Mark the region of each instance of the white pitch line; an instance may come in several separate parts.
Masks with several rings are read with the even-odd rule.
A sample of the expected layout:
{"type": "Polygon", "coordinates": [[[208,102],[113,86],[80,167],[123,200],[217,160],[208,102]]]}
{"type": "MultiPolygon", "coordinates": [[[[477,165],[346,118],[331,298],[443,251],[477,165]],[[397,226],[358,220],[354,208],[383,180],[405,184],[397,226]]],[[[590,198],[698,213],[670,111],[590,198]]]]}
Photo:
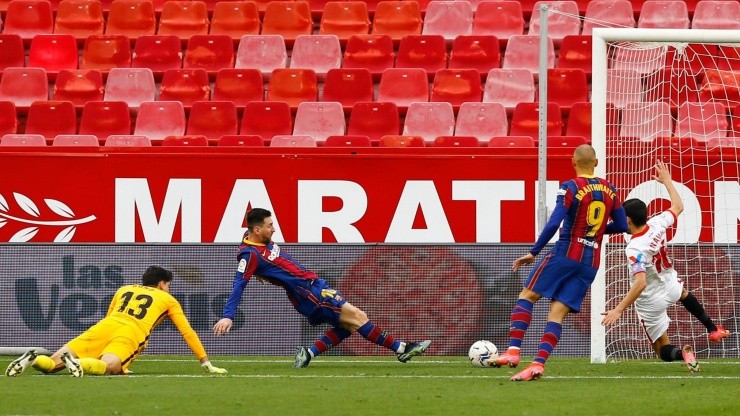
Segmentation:
{"type": "MultiPolygon", "coordinates": [[[[200,375],[166,375],[160,374],[144,375],[128,374],[125,378],[201,378],[205,377],[212,378],[222,377],[233,378],[264,379],[388,379],[392,378],[419,379],[509,379],[511,375],[424,375],[283,375],[267,374],[233,375],[231,374],[222,376],[206,374],[200,375]]],[[[578,379],[595,380],[593,379],[637,380],[656,379],[654,380],[673,379],[686,379],[721,380],[740,380],[740,376],[711,376],[691,375],[689,376],[547,376],[546,379],[557,379],[561,380],[578,379]]]]}
{"type": "MultiPolygon", "coordinates": [[[[214,360],[220,363],[292,363],[294,359],[284,359],[222,359],[214,360]]],[[[389,358],[387,361],[379,360],[339,360],[335,359],[319,358],[314,362],[327,363],[375,363],[379,364],[396,363],[389,358]]],[[[436,364],[465,364],[466,360],[431,360],[421,359],[423,360],[410,361],[406,363],[415,365],[436,364]]],[[[625,360],[617,362],[610,362],[606,364],[628,364],[651,365],[674,365],[677,363],[654,361],[649,361],[643,362],[640,360],[625,360]]],[[[192,362],[192,359],[167,359],[145,358],[141,357],[136,362],[192,362]]],[[[740,361],[723,361],[719,362],[711,361],[699,360],[699,364],[716,365],[740,365],[740,361]]],[[[558,365],[569,364],[568,362],[553,362],[558,365]]]]}

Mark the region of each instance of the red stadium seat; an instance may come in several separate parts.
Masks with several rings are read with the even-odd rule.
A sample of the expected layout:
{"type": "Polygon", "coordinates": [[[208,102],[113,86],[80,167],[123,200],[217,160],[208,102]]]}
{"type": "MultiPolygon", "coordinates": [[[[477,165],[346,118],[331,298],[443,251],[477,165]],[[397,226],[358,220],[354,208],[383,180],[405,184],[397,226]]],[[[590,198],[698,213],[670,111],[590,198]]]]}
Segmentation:
{"type": "Polygon", "coordinates": [[[566,36],[563,40],[560,49],[557,67],[562,68],[569,68],[580,69],[584,71],[589,78],[591,76],[592,66],[592,36],[588,35],[572,36],[566,36]]]}
{"type": "Polygon", "coordinates": [[[319,34],[324,35],[336,35],[343,44],[353,35],[359,34],[364,35],[369,33],[370,27],[369,13],[367,4],[362,1],[328,1],[325,6],[321,17],[319,34]]]}
{"type": "Polygon", "coordinates": [[[264,141],[260,136],[256,135],[223,135],[219,140],[217,144],[218,146],[241,147],[264,147],[264,141]]]}
{"type": "Polygon", "coordinates": [[[40,68],[33,68],[11,67],[5,69],[0,80],[0,101],[10,101],[15,103],[16,107],[26,109],[35,101],[47,101],[49,96],[47,75],[44,69],[40,68]]]}
{"type": "Polygon", "coordinates": [[[318,100],[318,81],[315,71],[308,69],[277,69],[273,71],[268,87],[267,96],[267,101],[282,101],[286,102],[293,108],[297,108],[301,102],[318,100]]]}
{"type": "Polygon", "coordinates": [[[57,135],[52,142],[52,146],[85,147],[97,147],[100,145],[99,141],[97,137],[93,135],[57,135]]]}
{"type": "Polygon", "coordinates": [[[47,34],[45,35],[37,35],[32,39],[29,53],[28,66],[45,69],[49,78],[54,79],[59,71],[65,69],[78,69],[78,51],[75,37],[71,35],[55,34],[47,34]]]}
{"type": "Polygon", "coordinates": [[[532,137],[528,136],[502,136],[500,137],[493,137],[489,139],[488,143],[488,147],[505,148],[535,148],[535,143],[532,137]]]}
{"type": "Polygon", "coordinates": [[[324,85],[322,96],[322,101],[335,101],[341,103],[346,111],[350,109],[356,102],[373,101],[374,95],[372,76],[367,69],[332,69],[328,71],[324,85]]]}
{"type": "Polygon", "coordinates": [[[689,137],[700,142],[706,142],[711,139],[720,139],[728,136],[728,132],[730,128],[727,117],[728,116],[725,104],[718,102],[706,102],[702,103],[690,102],[683,102],[678,107],[678,116],[676,123],[674,136],[679,137],[689,137]]]}
{"type": "Polygon", "coordinates": [[[25,66],[25,53],[22,39],[19,35],[11,34],[0,34],[0,75],[4,69],[10,67],[21,67],[25,66]]]}
{"type": "Polygon", "coordinates": [[[162,146],[183,147],[188,147],[192,146],[197,147],[207,147],[209,144],[208,140],[205,136],[199,135],[183,135],[179,136],[169,136],[164,138],[161,144],[162,146]]]}
{"type": "Polygon", "coordinates": [[[498,39],[494,36],[482,36],[478,35],[470,36],[461,36],[455,38],[453,43],[448,66],[451,69],[459,69],[468,68],[477,70],[481,77],[485,78],[491,69],[501,67],[501,57],[498,39]]]}
{"type": "MultiPolygon", "coordinates": [[[[539,103],[521,103],[516,106],[514,110],[509,134],[512,136],[529,136],[536,140],[539,133],[539,113],[538,109],[539,103]]],[[[547,103],[547,136],[562,136],[564,124],[562,118],[560,107],[555,103],[547,103]]]]}
{"type": "Polygon", "coordinates": [[[480,102],[482,98],[482,90],[480,74],[476,69],[440,69],[435,75],[430,97],[430,101],[435,102],[449,102],[456,110],[462,103],[469,102],[480,102]]]}
{"type": "Polygon", "coordinates": [[[714,29],[735,30],[740,29],[740,19],[737,18],[740,16],[740,4],[736,1],[703,1],[696,4],[691,26],[694,29],[714,29]]]}
{"type": "Polygon", "coordinates": [[[182,68],[182,61],[183,57],[181,44],[179,38],[173,35],[160,36],[159,34],[152,36],[142,36],[137,39],[134,48],[132,56],[132,67],[137,68],[147,68],[151,70],[157,79],[161,79],[164,72],[170,69],[178,69],[182,68]]]}
{"type": "Polygon", "coordinates": [[[375,79],[379,79],[382,74],[386,69],[394,67],[395,55],[392,39],[387,35],[352,35],[348,40],[346,45],[342,67],[350,69],[355,68],[363,68],[368,69],[375,79]]]}
{"type": "Polygon", "coordinates": [[[501,103],[508,111],[512,111],[517,104],[521,102],[533,102],[535,98],[535,85],[533,73],[526,69],[503,69],[495,68],[489,71],[484,89],[483,102],[492,103],[501,103]]]}
{"type": "Polygon", "coordinates": [[[272,1],[267,4],[264,15],[262,30],[262,35],[279,35],[284,38],[286,45],[291,46],[297,37],[301,35],[311,35],[313,28],[313,23],[308,2],[304,1],[272,1]]]}
{"type": "Polygon", "coordinates": [[[429,86],[426,71],[419,68],[391,68],[385,70],[380,81],[378,93],[378,101],[383,102],[392,102],[398,106],[401,113],[405,113],[406,108],[412,103],[417,102],[425,102],[429,101],[429,86]]]}
{"type": "Polygon", "coordinates": [[[399,112],[397,106],[391,102],[358,102],[352,108],[348,124],[347,135],[353,135],[366,136],[372,141],[376,141],[386,135],[399,135],[401,126],[399,112]]]}
{"type": "Polygon", "coordinates": [[[241,39],[237,50],[237,54],[235,64],[235,68],[243,68],[256,69],[260,70],[265,78],[269,78],[275,69],[287,68],[287,52],[286,45],[282,36],[276,35],[244,35],[241,39]]]}
{"type": "Polygon", "coordinates": [[[402,38],[399,45],[396,61],[396,68],[420,68],[425,70],[431,77],[437,70],[447,68],[447,54],[445,40],[441,35],[409,35],[402,38]]]}
{"type": "Polygon", "coordinates": [[[21,36],[24,40],[29,41],[35,36],[41,34],[52,34],[54,26],[52,11],[50,2],[45,0],[14,0],[9,3],[5,17],[3,34],[15,34],[21,36]]]}
{"type": "Polygon", "coordinates": [[[402,134],[407,135],[420,136],[428,143],[433,142],[437,136],[452,136],[454,132],[455,118],[452,105],[446,102],[422,103],[417,102],[409,105],[406,115],[402,134]]]}
{"type": "Polygon", "coordinates": [[[270,142],[270,147],[317,147],[317,143],[315,139],[310,136],[288,135],[275,135],[270,142]]]}
{"type": "Polygon", "coordinates": [[[170,0],[165,2],[161,12],[157,34],[162,35],[173,35],[177,36],[184,41],[195,35],[204,35],[208,34],[209,28],[209,20],[207,8],[205,2],[201,1],[170,0]]]}
{"type": "Polygon", "coordinates": [[[59,4],[56,15],[54,26],[54,34],[66,34],[73,35],[79,41],[83,41],[87,36],[94,35],[103,35],[105,28],[105,21],[101,4],[99,0],[62,0],[59,4]]]}
{"type": "Polygon", "coordinates": [[[16,108],[14,103],[10,101],[0,101],[0,137],[6,134],[16,134],[18,129],[18,124],[17,113],[16,108]]]}
{"type": "Polygon", "coordinates": [[[438,136],[433,142],[433,147],[479,147],[479,142],[477,137],[469,136],[438,136]]]}
{"type": "Polygon", "coordinates": [[[225,68],[218,71],[215,81],[211,99],[215,101],[232,101],[236,106],[241,107],[245,106],[250,101],[264,101],[264,86],[262,73],[257,69],[225,68]]]}
{"type": "Polygon", "coordinates": [[[632,4],[629,0],[594,0],[589,2],[585,14],[586,19],[583,24],[582,35],[592,35],[593,28],[606,27],[636,27],[636,22],[632,4]]]}
{"type": "Polygon", "coordinates": [[[319,79],[323,80],[329,70],[339,68],[341,65],[342,53],[339,38],[335,35],[299,35],[296,39],[292,49],[290,68],[305,69],[310,69],[314,71],[319,79]]]}
{"type": "Polygon", "coordinates": [[[698,83],[696,77],[692,71],[681,70],[677,70],[669,68],[665,68],[648,75],[645,79],[645,92],[644,101],[665,101],[674,108],[686,102],[695,102],[699,100],[698,83]]]}
{"type": "Polygon", "coordinates": [[[433,1],[428,4],[424,16],[424,21],[422,30],[422,34],[427,35],[441,35],[446,40],[452,42],[457,36],[464,35],[470,35],[472,31],[474,13],[471,4],[466,1],[433,1]]]}
{"type": "Polygon", "coordinates": [[[575,148],[583,144],[588,144],[585,138],[581,136],[551,136],[547,138],[547,144],[548,148],[559,147],[575,148]]]}
{"type": "Polygon", "coordinates": [[[102,101],[104,93],[102,73],[97,70],[61,70],[57,76],[52,96],[54,101],[70,101],[77,107],[81,108],[89,101],[102,101]]]}
{"type": "Polygon", "coordinates": [[[104,101],[124,101],[131,109],[138,109],[142,102],[155,101],[156,91],[156,87],[154,77],[152,71],[147,68],[113,68],[109,73],[106,83],[104,101]]]}
{"type": "Polygon", "coordinates": [[[642,6],[639,16],[637,27],[642,28],[659,28],[688,29],[690,26],[690,22],[687,4],[683,1],[671,0],[653,0],[651,1],[646,1],[642,6]]]}
{"type": "Polygon", "coordinates": [[[168,101],[180,101],[186,107],[190,107],[195,101],[207,101],[210,97],[210,85],[208,75],[205,69],[198,68],[192,69],[174,69],[166,71],[163,76],[160,88],[159,100],[168,101]]]}
{"type": "Polygon", "coordinates": [[[145,0],[113,0],[110,6],[105,33],[109,35],[124,35],[130,38],[135,38],[146,35],[154,35],[156,31],[156,21],[154,5],[151,1],[145,0]]]}
{"type": "Polygon", "coordinates": [[[482,36],[495,36],[502,45],[506,45],[510,37],[515,36],[523,35],[525,24],[521,3],[518,1],[486,1],[479,4],[474,16],[472,34],[482,36]]]}
{"type": "Polygon", "coordinates": [[[548,13],[548,37],[552,39],[555,43],[559,45],[564,37],[570,35],[579,35],[581,31],[581,21],[579,17],[579,10],[576,1],[538,1],[535,5],[529,21],[529,29],[528,34],[539,36],[540,32],[540,4],[547,4],[550,10],[562,12],[560,13],[548,13]]]}
{"type": "Polygon", "coordinates": [[[87,38],[83,47],[80,65],[80,69],[97,69],[105,73],[113,68],[131,67],[131,49],[129,39],[123,35],[94,35],[87,38]]]}
{"type": "Polygon", "coordinates": [[[63,134],[77,134],[77,118],[74,106],[71,102],[61,101],[35,101],[30,107],[28,111],[28,116],[25,131],[26,134],[39,134],[47,138],[53,138],[58,135],[63,134]]]}
{"type": "Polygon", "coordinates": [[[642,78],[639,73],[633,70],[623,69],[607,69],[607,84],[606,99],[607,103],[611,103],[618,108],[623,108],[628,104],[634,102],[639,102],[643,101],[644,93],[642,78]]]}
{"type": "Polygon", "coordinates": [[[142,135],[109,135],[105,141],[104,146],[109,147],[150,147],[151,143],[150,139],[146,136],[142,135]]]}
{"type": "Polygon", "coordinates": [[[141,103],[137,114],[134,132],[135,135],[145,136],[152,140],[162,140],[168,136],[176,136],[185,134],[186,122],[184,107],[179,101],[153,101],[141,103]]]}
{"type": "Polygon", "coordinates": [[[319,143],[325,141],[327,137],[337,135],[344,135],[346,129],[344,112],[341,104],[337,102],[302,102],[298,106],[294,122],[293,135],[302,136],[311,136],[319,143]]]}
{"type": "Polygon", "coordinates": [[[261,24],[257,4],[251,1],[219,1],[215,6],[212,16],[209,33],[212,35],[225,35],[230,36],[233,40],[238,42],[244,34],[259,35],[261,24]]]}
{"type": "Polygon", "coordinates": [[[669,104],[665,102],[635,102],[629,103],[622,110],[621,125],[619,135],[620,138],[636,138],[644,142],[651,142],[660,137],[668,137],[672,135],[673,125],[669,104]]]}
{"type": "Polygon", "coordinates": [[[233,42],[230,36],[224,35],[192,35],[188,41],[184,56],[183,64],[183,68],[200,68],[204,69],[215,78],[215,74],[221,69],[226,68],[233,68],[235,60],[233,42]]]}
{"type": "Polygon", "coordinates": [[[255,101],[246,104],[241,123],[240,135],[258,135],[264,140],[269,140],[278,135],[291,135],[293,130],[293,123],[290,106],[284,102],[259,102],[255,101]]]}
{"type": "Polygon", "coordinates": [[[481,141],[486,141],[495,136],[505,136],[508,132],[508,121],[505,107],[499,103],[480,103],[466,102],[461,105],[456,119],[455,132],[455,136],[472,136],[481,141]]]}
{"type": "Polygon", "coordinates": [[[418,136],[408,135],[386,135],[380,138],[379,147],[425,147],[425,141],[422,137],[418,136]]]}
{"type": "Polygon", "coordinates": [[[404,36],[421,34],[423,22],[421,12],[419,7],[419,3],[412,1],[382,1],[378,3],[373,19],[372,30],[371,34],[382,34],[390,36],[394,42],[399,42],[404,36]]]}
{"type": "Polygon", "coordinates": [[[129,107],[124,101],[92,101],[85,104],[80,120],[79,134],[90,134],[102,139],[106,138],[110,135],[131,133],[131,120],[129,107]]]}
{"type": "MultiPolygon", "coordinates": [[[[538,35],[523,35],[521,36],[513,36],[509,39],[504,56],[503,63],[503,68],[510,69],[529,69],[536,77],[539,69],[539,45],[540,39],[538,35]]],[[[548,44],[547,68],[553,68],[555,60],[555,51],[553,43],[551,39],[548,44]]]]}
{"type": "Polygon", "coordinates": [[[235,135],[238,131],[238,119],[236,105],[230,101],[200,101],[194,103],[190,112],[187,123],[186,135],[201,135],[210,140],[217,140],[224,135],[235,135]]]}
{"type": "Polygon", "coordinates": [[[325,147],[371,147],[372,145],[370,140],[367,136],[353,135],[342,135],[338,136],[328,136],[324,144],[325,147]]]}
{"type": "Polygon", "coordinates": [[[585,73],[582,69],[559,68],[552,68],[547,70],[548,79],[547,83],[548,89],[547,100],[558,104],[564,112],[569,112],[572,105],[578,102],[585,102],[589,101],[589,87],[587,78],[585,73]]]}
{"type": "Polygon", "coordinates": [[[46,141],[43,135],[37,134],[6,134],[0,138],[0,146],[46,146],[46,141]]]}

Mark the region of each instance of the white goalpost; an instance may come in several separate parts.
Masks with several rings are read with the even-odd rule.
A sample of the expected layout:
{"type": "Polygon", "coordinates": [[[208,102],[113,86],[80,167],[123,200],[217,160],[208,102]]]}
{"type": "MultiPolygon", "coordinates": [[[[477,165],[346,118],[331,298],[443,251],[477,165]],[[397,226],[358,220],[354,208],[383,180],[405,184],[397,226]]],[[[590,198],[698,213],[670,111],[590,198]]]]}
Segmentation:
{"type": "MultiPolygon", "coordinates": [[[[686,287],[695,294],[715,323],[723,325],[734,334],[718,344],[709,344],[705,327],[678,304],[668,311],[672,321],[669,331],[672,343],[677,345],[692,344],[700,358],[739,357],[740,344],[737,335],[740,306],[740,248],[738,244],[740,209],[739,157],[740,147],[740,32],[727,30],[603,28],[593,30],[592,103],[592,143],[601,162],[596,173],[609,179],[618,188],[623,199],[639,198],[647,203],[651,212],[656,213],[669,206],[664,189],[652,179],[654,162],[659,159],[667,163],[684,202],[685,209],[670,240],[669,254],[686,287]]],[[[591,361],[595,363],[636,358],[655,358],[632,309],[626,311],[619,324],[606,329],[600,324],[602,312],[614,306],[629,289],[623,239],[618,235],[605,242],[601,269],[591,289],[591,361]]]]}

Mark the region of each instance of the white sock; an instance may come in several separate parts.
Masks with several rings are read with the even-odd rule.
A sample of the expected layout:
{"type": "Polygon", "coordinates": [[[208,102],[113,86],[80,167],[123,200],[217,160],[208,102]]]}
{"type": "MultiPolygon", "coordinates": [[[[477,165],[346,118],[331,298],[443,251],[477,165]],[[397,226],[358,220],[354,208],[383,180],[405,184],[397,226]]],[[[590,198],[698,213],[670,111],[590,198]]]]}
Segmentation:
{"type": "Polygon", "coordinates": [[[404,353],[406,348],[406,343],[404,342],[399,342],[399,349],[395,352],[399,354],[401,353],[404,353]]]}

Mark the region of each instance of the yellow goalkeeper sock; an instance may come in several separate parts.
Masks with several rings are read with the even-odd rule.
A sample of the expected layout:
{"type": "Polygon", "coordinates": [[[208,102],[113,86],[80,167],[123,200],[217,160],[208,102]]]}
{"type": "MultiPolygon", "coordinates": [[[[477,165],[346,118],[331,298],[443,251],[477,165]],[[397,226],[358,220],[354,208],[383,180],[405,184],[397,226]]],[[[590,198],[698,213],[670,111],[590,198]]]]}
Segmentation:
{"type": "Polygon", "coordinates": [[[83,370],[86,375],[105,375],[107,370],[107,366],[102,360],[91,358],[83,358],[79,360],[81,366],[83,370]]]}
{"type": "Polygon", "coordinates": [[[32,364],[33,368],[39,371],[45,373],[49,373],[53,371],[56,366],[54,360],[48,356],[41,355],[36,357],[32,364]]]}

